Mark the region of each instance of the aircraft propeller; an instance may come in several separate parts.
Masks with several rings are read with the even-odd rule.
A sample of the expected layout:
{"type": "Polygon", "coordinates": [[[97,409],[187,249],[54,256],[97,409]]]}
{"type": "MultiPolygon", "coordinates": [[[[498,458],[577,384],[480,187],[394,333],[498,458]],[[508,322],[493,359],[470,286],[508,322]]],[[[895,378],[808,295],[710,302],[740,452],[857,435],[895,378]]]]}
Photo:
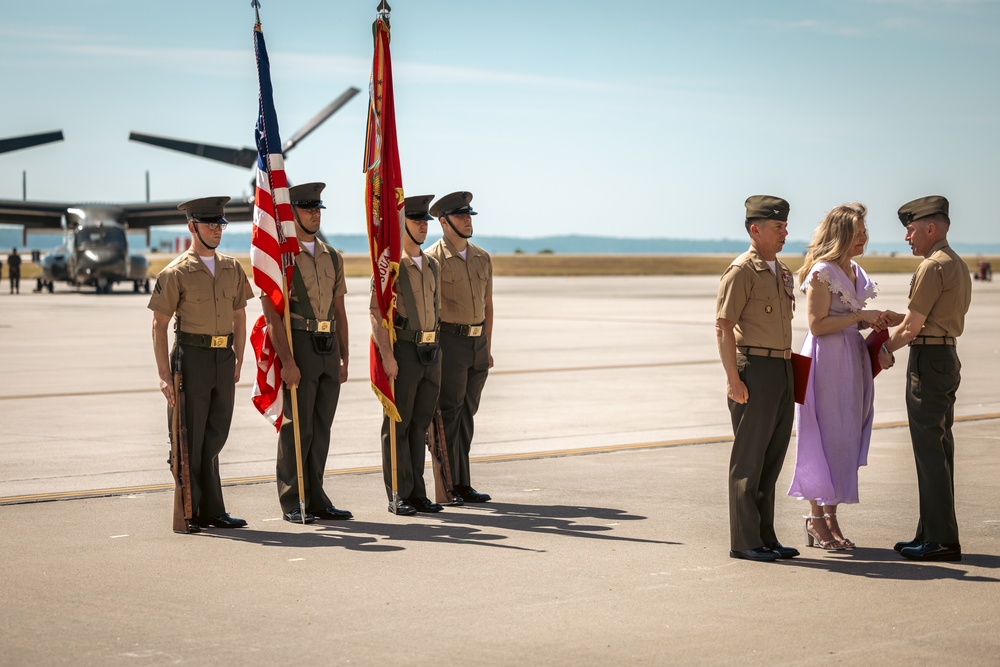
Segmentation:
{"type": "Polygon", "coordinates": [[[22,149],[53,142],[62,141],[64,138],[61,130],[56,131],[32,135],[0,139],[0,153],[4,153],[22,149]]]}
{"type": "MultiPolygon", "coordinates": [[[[256,163],[258,151],[254,148],[235,148],[188,141],[132,131],[129,136],[129,140],[186,153],[245,168],[252,168],[256,163]]],[[[282,146],[282,150],[286,154],[352,98],[361,91],[355,87],[350,87],[312,118],[282,146]]]]}

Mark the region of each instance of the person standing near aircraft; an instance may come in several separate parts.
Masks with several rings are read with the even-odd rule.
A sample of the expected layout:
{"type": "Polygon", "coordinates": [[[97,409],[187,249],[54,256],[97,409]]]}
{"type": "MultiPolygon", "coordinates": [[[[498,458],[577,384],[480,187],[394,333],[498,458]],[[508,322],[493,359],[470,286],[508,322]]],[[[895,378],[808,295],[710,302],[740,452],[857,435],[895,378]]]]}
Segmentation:
{"type": "Polygon", "coordinates": [[[775,486],[789,443],[794,414],[794,392],[791,359],[791,323],[794,306],[794,285],[791,270],[776,258],[787,236],[788,202],[778,197],[758,195],[747,198],[745,226],[751,238],[751,248],[735,259],[722,276],[717,299],[716,333],[719,352],[727,379],[727,397],[734,433],[729,475],[731,557],[757,561],[771,561],[798,556],[799,552],[778,542],[774,529],[775,486]]]}
{"type": "Polygon", "coordinates": [[[20,276],[21,258],[15,246],[8,258],[8,270],[11,294],[19,293],[20,276]]]}
{"type": "Polygon", "coordinates": [[[341,385],[348,377],[348,326],[344,297],[346,290],[343,258],[339,252],[316,238],[321,222],[323,182],[312,182],[288,188],[293,209],[300,252],[296,255],[293,281],[289,288],[290,325],[292,338],[290,347],[282,317],[268,298],[262,298],[263,311],[275,350],[281,362],[281,376],[284,384],[283,417],[279,435],[276,468],[277,489],[284,520],[302,524],[303,518],[300,507],[294,429],[299,428],[306,513],[303,523],[312,523],[316,518],[336,520],[352,519],[353,513],[334,506],[323,489],[325,466],[330,446],[331,430],[339,399],[341,385]],[[291,387],[297,387],[298,425],[293,423],[291,387]]]}
{"type": "Polygon", "coordinates": [[[190,473],[193,516],[187,532],[197,532],[203,527],[236,528],[246,526],[246,521],[229,516],[224,505],[219,467],[219,455],[228,437],[233,412],[236,384],[239,380],[246,338],[245,304],[252,293],[244,270],[234,258],[216,252],[225,226],[224,208],[230,197],[219,196],[196,199],[177,205],[186,214],[192,243],[189,250],[171,262],[158,276],[148,307],[153,313],[152,332],[153,348],[161,389],[168,403],[168,423],[177,399],[174,392],[171,357],[179,354],[185,401],[184,420],[190,452],[190,473]],[[168,324],[176,316],[173,355],[168,355],[168,324]]]}
{"type": "Polygon", "coordinates": [[[454,488],[465,502],[480,503],[492,500],[488,494],[478,492],[471,486],[470,453],[474,430],[474,416],[478,410],[481,396],[493,359],[490,351],[493,325],[492,264],[489,254],[469,241],[473,233],[472,216],[478,214],[471,208],[472,192],[454,192],[440,198],[430,209],[430,215],[438,217],[444,236],[425,253],[436,260],[441,271],[440,325],[442,362],[440,395],[439,399],[454,488]]]}
{"type": "MultiPolygon", "coordinates": [[[[396,303],[396,345],[391,345],[388,331],[381,325],[381,314],[373,288],[370,313],[373,335],[388,379],[394,382],[394,396],[401,421],[395,423],[397,459],[397,494],[401,501],[395,509],[390,503],[389,511],[399,515],[412,515],[418,512],[440,512],[443,506],[428,499],[423,478],[426,435],[436,408],[441,382],[441,357],[438,339],[440,272],[437,260],[423,253],[420,247],[428,234],[428,221],[433,220],[427,209],[434,195],[408,196],[404,202],[405,218],[399,278],[395,281],[396,303]]],[[[384,483],[391,504],[393,497],[390,430],[394,420],[384,414],[381,435],[384,483]]]]}
{"type": "Polygon", "coordinates": [[[892,365],[892,352],[910,345],[907,369],[906,405],[919,489],[919,518],[914,539],[896,543],[894,549],[907,559],[919,561],[960,561],[962,556],[955,507],[954,462],[955,443],[952,429],[956,396],[961,378],[961,364],[956,347],[957,339],[964,332],[965,320],[971,301],[972,282],[968,266],[950,246],[946,237],[950,228],[949,201],[941,196],[930,196],[911,201],[899,208],[898,217],[906,229],[906,238],[914,255],[924,257],[911,280],[908,309],[904,316],[893,312],[890,325],[898,326],[885,344],[879,360],[884,369],[892,365]]]}

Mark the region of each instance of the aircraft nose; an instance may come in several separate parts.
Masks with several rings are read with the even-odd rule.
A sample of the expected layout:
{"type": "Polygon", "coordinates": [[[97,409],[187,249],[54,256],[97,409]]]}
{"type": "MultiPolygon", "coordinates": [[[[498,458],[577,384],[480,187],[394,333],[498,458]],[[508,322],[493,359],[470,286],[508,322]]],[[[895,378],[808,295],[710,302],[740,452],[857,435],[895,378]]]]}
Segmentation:
{"type": "Polygon", "coordinates": [[[121,261],[124,259],[124,250],[117,247],[104,247],[102,248],[96,248],[88,249],[83,253],[87,260],[94,265],[98,266],[121,261]]]}

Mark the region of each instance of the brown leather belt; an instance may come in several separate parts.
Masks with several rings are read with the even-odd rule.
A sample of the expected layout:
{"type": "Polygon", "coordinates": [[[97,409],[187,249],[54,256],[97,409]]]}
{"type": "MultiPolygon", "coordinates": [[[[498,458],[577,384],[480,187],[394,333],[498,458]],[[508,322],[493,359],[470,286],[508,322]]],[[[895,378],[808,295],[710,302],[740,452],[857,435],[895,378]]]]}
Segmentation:
{"type": "Polygon", "coordinates": [[[478,337],[484,334],[484,324],[470,325],[464,325],[442,322],[440,324],[440,330],[444,332],[469,337],[478,337]]]}
{"type": "Polygon", "coordinates": [[[909,344],[910,346],[919,345],[939,345],[956,346],[956,338],[948,336],[916,336],[909,344]]]}
{"type": "Polygon", "coordinates": [[[233,343],[233,334],[223,335],[191,334],[192,333],[176,332],[176,340],[180,344],[212,349],[227,349],[231,347],[233,343]]]}
{"type": "Polygon", "coordinates": [[[790,349],[780,350],[769,348],[746,346],[737,346],[738,351],[749,356],[758,356],[774,358],[779,358],[787,360],[791,359],[792,352],[790,349]]]}

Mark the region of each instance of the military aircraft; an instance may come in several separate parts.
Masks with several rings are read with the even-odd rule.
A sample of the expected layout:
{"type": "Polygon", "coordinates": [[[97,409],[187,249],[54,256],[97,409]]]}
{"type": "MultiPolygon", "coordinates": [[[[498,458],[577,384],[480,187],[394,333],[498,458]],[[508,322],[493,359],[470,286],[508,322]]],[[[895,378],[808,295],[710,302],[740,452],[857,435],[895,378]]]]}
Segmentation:
{"type": "MultiPolygon", "coordinates": [[[[23,224],[25,237],[28,229],[63,229],[63,245],[42,258],[42,277],[38,279],[38,289],[53,292],[55,281],[65,281],[75,286],[93,286],[98,293],[110,293],[115,283],[131,282],[134,292],[150,291],[148,259],[140,254],[129,254],[127,231],[137,229],[146,230],[147,244],[151,226],[185,223],[185,215],[177,209],[177,201],[124,204],[71,204],[55,202],[0,200],[0,223],[23,224]]],[[[130,139],[194,154],[242,167],[256,165],[256,149],[238,149],[184,141],[132,132],[130,139]]],[[[285,154],[360,91],[352,86],[318,113],[282,147],[285,154]]],[[[62,133],[49,134],[0,140],[0,153],[59,140],[62,133]]],[[[234,198],[226,207],[227,219],[234,222],[252,220],[253,201],[234,198]]]]}

